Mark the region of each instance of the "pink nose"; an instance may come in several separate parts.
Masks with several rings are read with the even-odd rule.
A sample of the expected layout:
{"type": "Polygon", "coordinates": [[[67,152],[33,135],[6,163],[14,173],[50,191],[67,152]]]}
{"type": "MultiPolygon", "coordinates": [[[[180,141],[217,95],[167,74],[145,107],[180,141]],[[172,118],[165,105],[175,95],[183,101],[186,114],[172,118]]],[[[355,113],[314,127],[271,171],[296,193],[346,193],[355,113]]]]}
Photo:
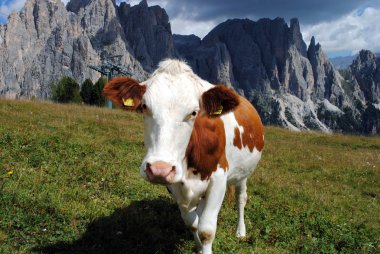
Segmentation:
{"type": "Polygon", "coordinates": [[[157,161],[151,164],[147,162],[146,169],[146,174],[149,181],[155,183],[167,184],[172,183],[174,177],[176,172],[175,167],[175,166],[163,161],[157,161]]]}

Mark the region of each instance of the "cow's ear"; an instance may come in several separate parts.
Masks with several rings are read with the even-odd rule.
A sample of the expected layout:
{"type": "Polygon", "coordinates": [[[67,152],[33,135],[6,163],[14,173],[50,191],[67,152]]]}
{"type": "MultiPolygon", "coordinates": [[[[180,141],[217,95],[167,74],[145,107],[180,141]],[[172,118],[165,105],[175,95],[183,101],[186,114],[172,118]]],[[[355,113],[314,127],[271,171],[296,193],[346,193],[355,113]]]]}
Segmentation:
{"type": "Polygon", "coordinates": [[[211,117],[217,117],[224,114],[234,110],[239,104],[239,96],[236,92],[229,88],[224,85],[217,85],[202,94],[202,98],[201,98],[203,110],[211,117]]]}
{"type": "Polygon", "coordinates": [[[142,98],[146,90],[145,86],[139,84],[139,82],[131,78],[125,77],[117,77],[108,82],[105,86],[103,90],[105,97],[111,100],[114,104],[127,110],[135,110],[140,108],[141,104],[142,98]]]}

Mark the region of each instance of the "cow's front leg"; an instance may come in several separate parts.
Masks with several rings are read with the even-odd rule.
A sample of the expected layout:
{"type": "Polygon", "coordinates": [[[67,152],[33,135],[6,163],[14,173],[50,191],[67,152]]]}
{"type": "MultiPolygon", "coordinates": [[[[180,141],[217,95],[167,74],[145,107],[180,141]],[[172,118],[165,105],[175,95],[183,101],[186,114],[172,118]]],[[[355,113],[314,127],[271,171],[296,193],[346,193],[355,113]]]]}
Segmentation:
{"type": "Polygon", "coordinates": [[[190,205],[191,201],[184,197],[183,193],[181,190],[182,184],[175,184],[177,185],[172,185],[168,187],[167,187],[169,192],[173,198],[175,201],[176,199],[181,215],[181,216],[186,226],[189,228],[193,235],[195,242],[197,250],[201,250],[201,243],[198,234],[199,212],[199,206],[200,205],[196,206],[196,203],[190,205]]]}
{"type": "Polygon", "coordinates": [[[204,201],[204,206],[203,210],[200,215],[198,227],[198,232],[199,238],[201,242],[202,248],[202,254],[208,254],[212,253],[212,243],[215,237],[216,230],[217,226],[217,219],[224,197],[226,189],[226,185],[227,175],[224,170],[219,168],[211,177],[209,187],[208,187],[204,201]]]}
{"type": "Polygon", "coordinates": [[[187,207],[183,207],[179,206],[180,212],[181,212],[181,216],[185,224],[191,231],[194,237],[195,242],[197,250],[201,250],[202,245],[198,235],[198,226],[199,218],[197,213],[196,212],[196,207],[189,211],[187,207]]]}

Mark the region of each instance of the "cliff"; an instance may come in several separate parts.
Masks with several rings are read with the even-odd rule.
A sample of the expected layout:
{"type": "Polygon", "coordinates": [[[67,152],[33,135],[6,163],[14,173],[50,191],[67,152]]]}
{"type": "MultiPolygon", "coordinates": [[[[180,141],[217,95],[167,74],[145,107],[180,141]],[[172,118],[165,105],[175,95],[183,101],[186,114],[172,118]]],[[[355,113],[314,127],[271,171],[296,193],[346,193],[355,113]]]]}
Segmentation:
{"type": "Polygon", "coordinates": [[[114,0],[71,0],[66,7],[58,0],[27,0],[24,7],[20,12],[11,14],[6,25],[0,25],[0,96],[10,98],[36,98],[45,99],[50,97],[52,84],[63,76],[69,76],[81,83],[87,78],[94,80],[100,77],[98,73],[88,68],[87,64],[99,64],[102,60],[110,59],[123,66],[139,80],[144,80],[156,67],[159,61],[165,58],[183,58],[190,64],[198,75],[213,83],[222,83],[232,87],[251,101],[256,107],[265,123],[280,125],[295,130],[311,130],[355,132],[376,134],[380,132],[380,60],[370,51],[362,51],[347,70],[338,72],[323,52],[322,47],[313,36],[308,47],[303,39],[298,20],[294,17],[288,25],[283,18],[253,20],[245,19],[234,19],[225,21],[214,28],[202,40],[194,35],[172,35],[169,18],[165,10],[158,6],[149,6],[145,0],[134,7],[122,2],[118,7],[114,0]]]}

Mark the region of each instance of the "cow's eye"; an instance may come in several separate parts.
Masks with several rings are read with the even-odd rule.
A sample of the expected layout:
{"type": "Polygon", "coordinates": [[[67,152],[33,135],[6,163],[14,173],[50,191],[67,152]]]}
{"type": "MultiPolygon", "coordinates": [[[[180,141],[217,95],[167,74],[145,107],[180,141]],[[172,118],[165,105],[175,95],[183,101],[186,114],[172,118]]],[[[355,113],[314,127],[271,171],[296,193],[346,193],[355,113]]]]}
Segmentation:
{"type": "Polygon", "coordinates": [[[188,115],[187,116],[184,120],[185,121],[194,120],[197,115],[198,112],[196,111],[194,111],[188,115]]]}
{"type": "Polygon", "coordinates": [[[143,110],[146,110],[147,108],[146,104],[142,104],[142,106],[141,106],[143,110]]]}

